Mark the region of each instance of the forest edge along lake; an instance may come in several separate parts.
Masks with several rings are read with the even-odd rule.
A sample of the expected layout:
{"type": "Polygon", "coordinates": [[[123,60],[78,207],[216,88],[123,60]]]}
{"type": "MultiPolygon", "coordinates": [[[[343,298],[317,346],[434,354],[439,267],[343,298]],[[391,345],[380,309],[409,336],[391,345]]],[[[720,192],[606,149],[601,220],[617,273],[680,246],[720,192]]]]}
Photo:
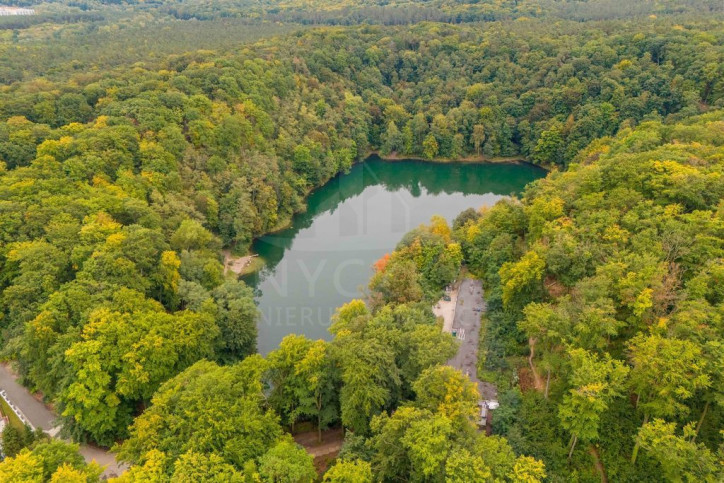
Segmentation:
{"type": "Polygon", "coordinates": [[[331,316],[337,307],[355,298],[364,297],[364,289],[372,273],[372,264],[385,254],[393,251],[405,233],[439,215],[451,222],[463,210],[493,204],[502,197],[521,192],[528,183],[544,176],[546,172],[542,168],[523,162],[489,163],[453,162],[440,163],[417,160],[401,160],[389,161],[373,156],[353,166],[349,173],[337,176],[308,195],[306,211],[295,215],[289,227],[256,239],[250,250],[264,261],[258,271],[244,276],[243,280],[254,288],[261,316],[258,325],[258,350],[263,355],[276,347],[285,335],[292,333],[303,334],[312,339],[331,339],[328,330],[331,316]]]}

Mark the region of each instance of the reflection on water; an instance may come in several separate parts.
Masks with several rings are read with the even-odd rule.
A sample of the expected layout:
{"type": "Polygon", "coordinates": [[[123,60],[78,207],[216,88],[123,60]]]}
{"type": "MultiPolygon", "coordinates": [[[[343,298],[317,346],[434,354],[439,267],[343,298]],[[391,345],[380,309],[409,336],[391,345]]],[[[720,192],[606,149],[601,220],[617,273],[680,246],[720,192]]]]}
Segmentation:
{"type": "Polygon", "coordinates": [[[283,337],[290,333],[302,333],[313,339],[328,338],[329,319],[335,308],[352,299],[363,295],[362,291],[370,276],[372,263],[393,249],[405,233],[438,214],[451,221],[458,213],[466,208],[492,204],[503,196],[520,192],[527,183],[544,175],[544,171],[526,164],[471,164],[455,163],[439,164],[414,161],[385,162],[374,157],[365,162],[354,166],[349,174],[337,177],[309,196],[307,212],[295,216],[291,228],[256,240],[251,249],[267,262],[260,271],[244,279],[257,290],[257,298],[262,316],[259,326],[259,352],[264,354],[276,347],[283,337]]]}

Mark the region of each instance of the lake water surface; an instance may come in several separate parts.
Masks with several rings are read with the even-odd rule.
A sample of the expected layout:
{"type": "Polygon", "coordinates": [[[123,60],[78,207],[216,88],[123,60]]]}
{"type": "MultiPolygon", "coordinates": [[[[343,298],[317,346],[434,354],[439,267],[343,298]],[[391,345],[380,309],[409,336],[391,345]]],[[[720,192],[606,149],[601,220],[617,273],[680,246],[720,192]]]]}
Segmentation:
{"type": "Polygon", "coordinates": [[[543,170],[527,164],[505,164],[433,163],[414,161],[387,162],[374,157],[353,167],[349,174],[338,176],[309,196],[307,212],[296,215],[290,228],[261,238],[253,243],[252,252],[259,254],[266,262],[261,270],[245,278],[246,282],[256,289],[261,318],[258,327],[258,350],[263,355],[277,347],[282,338],[289,333],[301,333],[312,339],[330,339],[327,329],[335,309],[352,299],[364,296],[364,289],[372,273],[371,265],[386,253],[392,252],[404,234],[438,214],[451,221],[465,208],[494,204],[501,197],[521,192],[526,184],[545,175],[543,170]]]}

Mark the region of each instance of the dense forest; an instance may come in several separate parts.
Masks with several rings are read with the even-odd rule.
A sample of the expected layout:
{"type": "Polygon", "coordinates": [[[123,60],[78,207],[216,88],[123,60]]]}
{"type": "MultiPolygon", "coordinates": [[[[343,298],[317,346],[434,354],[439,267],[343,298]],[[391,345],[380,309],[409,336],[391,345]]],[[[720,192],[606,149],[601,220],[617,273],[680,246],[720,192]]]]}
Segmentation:
{"type": "Polygon", "coordinates": [[[112,22],[139,14],[155,20],[183,20],[210,21],[225,18],[243,19],[247,24],[279,22],[318,25],[344,25],[373,24],[392,25],[409,24],[427,21],[458,23],[507,20],[522,18],[546,18],[580,20],[619,19],[650,15],[665,15],[689,13],[704,14],[708,12],[722,13],[724,7],[719,3],[708,0],[644,0],[623,5],[615,0],[480,0],[476,1],[448,0],[370,0],[363,2],[351,0],[316,0],[313,4],[300,0],[218,0],[212,3],[201,0],[52,0],[39,4],[31,0],[7,0],[6,4],[36,8],[36,17],[5,20],[6,25],[18,28],[49,22],[58,24],[112,22]]]}
{"type": "Polygon", "coordinates": [[[639,0],[623,3],[617,0],[480,0],[475,2],[432,0],[397,1],[379,0],[362,2],[329,0],[317,0],[312,4],[295,0],[280,1],[216,0],[212,2],[194,0],[126,1],[60,0],[37,3],[33,0],[6,0],[5,4],[34,7],[36,14],[31,16],[0,16],[0,81],[7,83],[39,77],[51,79],[72,72],[102,71],[112,67],[126,67],[137,62],[157,66],[169,55],[202,49],[215,50],[238,49],[240,44],[297,30],[305,26],[322,24],[341,25],[408,25],[430,21],[472,25],[483,29],[491,21],[522,22],[540,18],[552,26],[559,21],[603,21],[622,20],[642,22],[662,16],[687,20],[716,17],[724,12],[724,4],[715,0],[639,0]]]}
{"type": "Polygon", "coordinates": [[[522,199],[503,202],[482,213],[467,212],[457,220],[455,233],[470,269],[486,282],[488,307],[481,344],[485,354],[478,363],[497,383],[507,408],[496,415],[496,432],[506,435],[514,449],[532,454],[544,460],[548,472],[566,480],[583,475],[591,457],[603,463],[611,481],[643,481],[658,473],[667,481],[718,481],[722,476],[723,381],[722,322],[723,191],[724,113],[717,111],[669,124],[646,122],[634,129],[622,129],[616,137],[599,139],[580,152],[567,171],[554,173],[529,187],[522,199]]]}
{"type": "MultiPolygon", "coordinates": [[[[63,418],[64,437],[114,448],[132,467],[118,481],[312,481],[318,476],[311,457],[288,435],[299,424],[347,429],[344,446],[324,481],[721,481],[724,456],[724,302],[723,283],[724,37],[719,2],[630,2],[487,1],[472,3],[432,2],[322,2],[313,10],[304,2],[51,2],[38,6],[38,16],[0,21],[0,322],[3,358],[13,362],[24,385],[42,394],[63,418]],[[450,228],[440,217],[404,236],[396,250],[376,264],[366,300],[355,300],[337,309],[328,343],[291,335],[266,357],[256,354],[257,310],[251,288],[223,271],[222,247],[242,255],[254,238],[285,226],[314,189],[373,153],[434,161],[524,159],[552,170],[547,178],[489,209],[464,211],[450,228]],[[476,431],[477,391],[465,375],[443,364],[456,352],[455,340],[442,331],[429,307],[462,269],[484,281],[487,305],[478,368],[501,394],[492,437],[476,431]]],[[[79,456],[75,445],[8,428],[1,481],[97,481],[102,471],[79,456]]]]}

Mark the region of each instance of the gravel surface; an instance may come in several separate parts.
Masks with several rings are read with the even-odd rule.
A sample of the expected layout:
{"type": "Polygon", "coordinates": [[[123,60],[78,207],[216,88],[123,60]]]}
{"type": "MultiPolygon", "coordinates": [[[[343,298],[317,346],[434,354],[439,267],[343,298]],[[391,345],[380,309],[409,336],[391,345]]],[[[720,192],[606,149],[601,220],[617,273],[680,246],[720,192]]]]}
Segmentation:
{"type": "Polygon", "coordinates": [[[457,289],[454,289],[447,293],[451,300],[447,301],[441,299],[433,306],[432,310],[435,315],[443,318],[443,332],[451,333],[452,331],[454,319],[455,309],[457,302],[457,289]]]}

